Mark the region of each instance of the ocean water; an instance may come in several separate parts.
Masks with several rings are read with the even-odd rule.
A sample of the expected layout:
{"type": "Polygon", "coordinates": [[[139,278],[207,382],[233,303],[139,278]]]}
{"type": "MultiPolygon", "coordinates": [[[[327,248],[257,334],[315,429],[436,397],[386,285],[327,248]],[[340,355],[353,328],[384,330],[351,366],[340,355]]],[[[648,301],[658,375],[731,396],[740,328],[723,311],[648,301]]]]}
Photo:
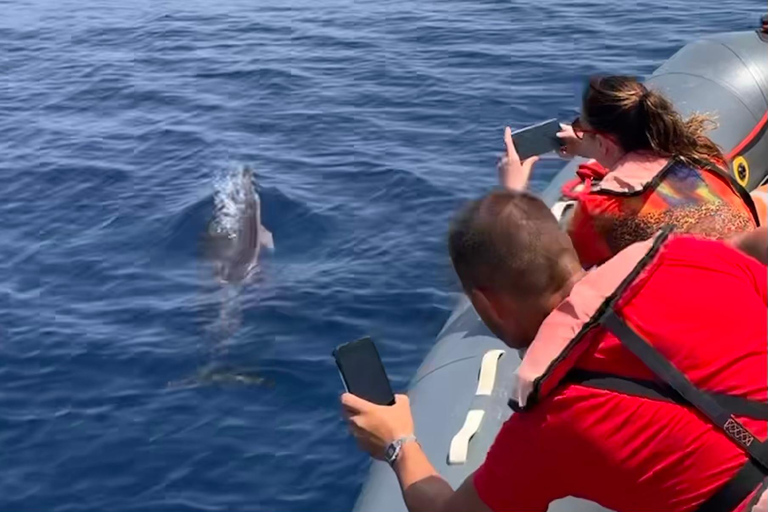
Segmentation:
{"type": "MultiPolygon", "coordinates": [[[[757,0],[546,1],[454,0],[288,0],[282,3],[259,0],[59,0],[0,0],[0,473],[0,510],[304,511],[350,509],[369,465],[340,420],[338,396],[342,389],[330,352],[336,344],[368,334],[375,338],[395,388],[404,389],[449,314],[458,292],[444,246],[448,220],[462,202],[494,187],[504,124],[519,127],[554,116],[567,121],[575,115],[583,82],[590,73],[647,74],[686,43],[714,32],[753,29],[767,5],[757,0]],[[256,169],[265,225],[273,232],[277,251],[263,257],[258,273],[240,287],[220,286],[203,256],[200,243],[227,175],[245,164],[256,169]]],[[[550,157],[536,167],[533,186],[540,190],[562,163],[550,157]]]]}

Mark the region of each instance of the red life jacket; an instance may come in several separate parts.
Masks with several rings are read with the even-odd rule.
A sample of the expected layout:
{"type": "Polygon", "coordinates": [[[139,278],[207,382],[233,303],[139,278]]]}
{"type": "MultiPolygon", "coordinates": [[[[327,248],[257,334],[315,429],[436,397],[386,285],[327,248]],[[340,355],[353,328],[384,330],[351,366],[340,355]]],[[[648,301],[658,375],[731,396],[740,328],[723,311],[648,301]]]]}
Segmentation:
{"type": "MultiPolygon", "coordinates": [[[[690,366],[692,355],[689,350],[677,351],[674,341],[656,346],[654,340],[646,340],[633,326],[654,317],[652,310],[640,314],[631,302],[644,288],[660,267],[666,248],[677,242],[667,239],[670,229],[665,229],[653,239],[631,245],[606,263],[590,272],[575,285],[568,298],[546,318],[533,342],[527,350],[517,373],[515,389],[510,405],[518,412],[525,412],[556,393],[560,386],[574,384],[648,399],[665,401],[696,409],[748,456],[746,464],[698,508],[696,512],[731,512],[750,500],[755,503],[768,484],[768,443],[759,439],[736,416],[768,421],[768,404],[762,401],[768,392],[768,381],[758,375],[750,376],[751,387],[757,379],[759,388],[749,399],[740,392],[730,393],[722,389],[704,389],[693,383],[696,379],[680,371],[678,367],[690,366]],[[626,356],[614,357],[598,356],[601,372],[590,371],[584,360],[594,360],[595,348],[606,340],[606,336],[612,337],[644,364],[646,374],[634,375],[621,374],[619,359],[626,365],[626,356]],[[667,358],[664,352],[675,355],[667,358]]],[[[731,342],[733,360],[737,361],[751,349],[731,342]]],[[[671,304],[659,304],[653,307],[670,308],[671,304]]],[[[670,290],[681,283],[669,283],[670,290]]],[[[701,318],[702,322],[719,320],[701,318]]]]}
{"type": "Polygon", "coordinates": [[[674,159],[670,160],[643,153],[629,153],[611,173],[594,161],[582,165],[577,171],[577,178],[563,186],[563,195],[577,201],[568,230],[584,268],[601,264],[630,244],[647,239],[664,226],[671,225],[679,232],[700,234],[712,238],[723,238],[736,233],[750,230],[759,225],[758,215],[751,197],[730,175],[713,164],[704,162],[696,167],[674,159]]]}

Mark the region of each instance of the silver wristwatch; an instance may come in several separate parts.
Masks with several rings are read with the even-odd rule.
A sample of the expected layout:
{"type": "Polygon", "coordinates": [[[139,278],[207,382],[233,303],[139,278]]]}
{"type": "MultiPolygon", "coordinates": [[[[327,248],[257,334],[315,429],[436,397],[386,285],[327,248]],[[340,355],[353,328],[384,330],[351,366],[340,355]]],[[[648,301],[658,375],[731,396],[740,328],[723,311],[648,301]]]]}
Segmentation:
{"type": "Polygon", "coordinates": [[[387,463],[391,466],[393,466],[401,452],[402,446],[406,443],[410,441],[416,441],[416,437],[414,435],[410,435],[404,437],[398,438],[388,445],[385,451],[385,459],[387,463]]]}

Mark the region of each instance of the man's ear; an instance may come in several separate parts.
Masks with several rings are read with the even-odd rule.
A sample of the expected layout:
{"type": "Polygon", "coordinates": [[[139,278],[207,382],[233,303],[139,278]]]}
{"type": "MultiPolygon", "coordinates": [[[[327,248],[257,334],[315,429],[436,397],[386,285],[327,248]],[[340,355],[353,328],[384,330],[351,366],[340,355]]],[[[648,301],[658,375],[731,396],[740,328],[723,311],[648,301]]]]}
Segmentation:
{"type": "Polygon", "coordinates": [[[501,312],[499,309],[499,304],[497,294],[492,290],[480,288],[475,288],[469,292],[472,303],[481,319],[487,324],[490,320],[491,325],[498,326],[501,322],[501,312]]]}

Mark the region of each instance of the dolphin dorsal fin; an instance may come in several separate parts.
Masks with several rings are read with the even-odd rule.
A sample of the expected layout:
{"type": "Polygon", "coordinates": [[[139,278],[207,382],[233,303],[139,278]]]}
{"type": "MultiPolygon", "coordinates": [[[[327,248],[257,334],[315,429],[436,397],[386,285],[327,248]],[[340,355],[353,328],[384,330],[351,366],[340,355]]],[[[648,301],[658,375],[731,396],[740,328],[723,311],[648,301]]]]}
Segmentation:
{"type": "Polygon", "coordinates": [[[259,225],[259,243],[265,248],[270,250],[274,250],[274,242],[272,233],[266,229],[263,225],[259,225]]]}

